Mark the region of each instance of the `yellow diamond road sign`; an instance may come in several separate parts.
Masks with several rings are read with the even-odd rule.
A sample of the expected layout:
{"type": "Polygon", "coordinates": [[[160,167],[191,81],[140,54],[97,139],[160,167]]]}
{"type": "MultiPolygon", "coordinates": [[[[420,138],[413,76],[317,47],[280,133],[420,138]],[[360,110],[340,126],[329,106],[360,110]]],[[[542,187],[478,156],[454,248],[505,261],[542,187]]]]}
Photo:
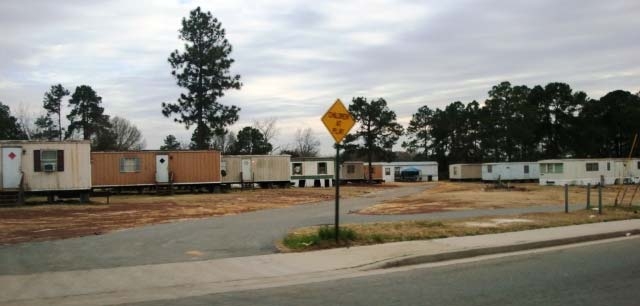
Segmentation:
{"type": "Polygon", "coordinates": [[[336,143],[340,143],[348,133],[355,123],[355,120],[343,104],[340,99],[337,99],[321,119],[331,135],[332,135],[336,143]]]}

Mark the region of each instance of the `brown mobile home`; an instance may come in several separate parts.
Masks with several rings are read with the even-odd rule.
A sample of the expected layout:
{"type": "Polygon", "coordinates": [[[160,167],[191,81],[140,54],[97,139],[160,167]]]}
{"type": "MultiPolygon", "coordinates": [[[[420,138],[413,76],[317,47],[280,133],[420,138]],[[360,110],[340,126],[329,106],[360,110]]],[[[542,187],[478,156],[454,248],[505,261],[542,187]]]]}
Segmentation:
{"type": "MultiPolygon", "coordinates": [[[[371,168],[372,182],[379,183],[383,182],[384,181],[383,176],[383,169],[382,165],[378,164],[379,165],[373,164],[372,164],[371,168]]],[[[369,179],[368,163],[364,163],[364,172],[365,180],[368,181],[369,179]]]]}
{"type": "Polygon", "coordinates": [[[219,151],[209,150],[205,151],[133,151],[111,152],[92,152],[91,157],[93,188],[117,187],[142,187],[166,184],[179,185],[215,185],[221,182],[220,168],[221,156],[219,151]]]}

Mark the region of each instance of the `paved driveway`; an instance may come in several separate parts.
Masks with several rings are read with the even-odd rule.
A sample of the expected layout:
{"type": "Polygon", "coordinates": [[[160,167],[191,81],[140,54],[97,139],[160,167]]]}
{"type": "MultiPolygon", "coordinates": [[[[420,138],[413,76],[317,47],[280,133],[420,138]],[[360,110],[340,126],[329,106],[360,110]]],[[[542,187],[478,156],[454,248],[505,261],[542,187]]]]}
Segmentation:
{"type": "MultiPolygon", "coordinates": [[[[266,254],[276,252],[274,242],[282,238],[288,230],[298,227],[322,224],[333,224],[334,212],[334,201],[326,201],[321,203],[301,205],[285,208],[259,211],[237,215],[185,221],[147,226],[100,235],[53,241],[28,243],[0,247],[0,275],[9,274],[24,274],[51,271],[60,271],[190,261],[266,254]]],[[[391,199],[419,192],[434,185],[416,185],[385,190],[357,198],[341,200],[341,222],[347,223],[381,221],[434,219],[445,219],[487,215],[498,215],[537,211],[562,210],[561,206],[547,206],[511,209],[474,210],[413,215],[383,216],[371,216],[348,214],[349,211],[364,208],[391,199]]]]}

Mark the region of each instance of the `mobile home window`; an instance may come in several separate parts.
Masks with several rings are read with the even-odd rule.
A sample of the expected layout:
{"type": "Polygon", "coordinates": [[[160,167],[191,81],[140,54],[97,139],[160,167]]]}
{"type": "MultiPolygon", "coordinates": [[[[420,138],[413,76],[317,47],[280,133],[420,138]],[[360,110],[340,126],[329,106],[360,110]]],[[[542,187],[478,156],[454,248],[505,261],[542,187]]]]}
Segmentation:
{"type": "Polygon", "coordinates": [[[121,173],[125,173],[140,172],[141,168],[140,158],[135,157],[133,158],[121,158],[120,161],[120,171],[121,173]]]}
{"type": "Polygon", "coordinates": [[[529,173],[529,165],[524,165],[524,173],[527,174],[529,173]]]}
{"type": "Polygon", "coordinates": [[[607,162],[607,171],[610,171],[611,170],[610,166],[610,162],[607,162]]]}
{"type": "Polygon", "coordinates": [[[394,170],[394,176],[396,177],[400,177],[401,175],[401,167],[395,167],[394,170]]]}
{"type": "Polygon", "coordinates": [[[41,153],[41,168],[42,170],[47,172],[56,171],[57,169],[57,150],[42,150],[41,153]]]}
{"type": "Polygon", "coordinates": [[[57,171],[60,172],[64,171],[64,150],[34,150],[33,158],[34,172],[53,172],[57,171]]]}
{"type": "Polygon", "coordinates": [[[387,167],[385,169],[385,174],[386,176],[390,176],[391,170],[391,168],[387,167]]]}
{"type": "Polygon", "coordinates": [[[637,169],[640,169],[640,161],[638,161],[637,164],[637,169]]]}
{"type": "Polygon", "coordinates": [[[457,175],[457,167],[453,167],[453,174],[456,175],[457,175]]]}
{"type": "Polygon", "coordinates": [[[559,174],[563,173],[563,164],[561,163],[555,163],[557,164],[553,164],[554,168],[553,174],[554,173],[559,173],[559,174]]]}
{"type": "Polygon", "coordinates": [[[563,173],[563,164],[561,163],[544,163],[540,164],[540,172],[544,174],[549,173],[563,173]]]}
{"type": "Polygon", "coordinates": [[[492,173],[492,165],[487,165],[487,171],[488,173],[492,173]]]}
{"type": "Polygon", "coordinates": [[[318,165],[318,174],[327,174],[327,163],[325,162],[319,162],[318,165]]]}
{"type": "Polygon", "coordinates": [[[347,165],[347,172],[348,174],[352,174],[355,173],[355,165],[347,165]]]}
{"type": "Polygon", "coordinates": [[[598,163],[586,163],[586,170],[587,172],[591,172],[598,171],[599,170],[598,163]]]}
{"type": "Polygon", "coordinates": [[[292,172],[293,175],[302,175],[303,171],[302,170],[302,163],[293,163],[292,172]]]}

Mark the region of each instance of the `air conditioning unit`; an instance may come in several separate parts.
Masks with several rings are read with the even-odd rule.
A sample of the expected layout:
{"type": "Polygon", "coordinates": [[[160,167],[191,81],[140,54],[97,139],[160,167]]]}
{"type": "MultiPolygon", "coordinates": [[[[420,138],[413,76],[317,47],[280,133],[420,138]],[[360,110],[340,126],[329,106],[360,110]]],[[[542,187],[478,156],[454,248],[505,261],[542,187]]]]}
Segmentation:
{"type": "Polygon", "coordinates": [[[56,171],[56,163],[43,163],[43,167],[42,167],[44,172],[52,172],[56,171]]]}

